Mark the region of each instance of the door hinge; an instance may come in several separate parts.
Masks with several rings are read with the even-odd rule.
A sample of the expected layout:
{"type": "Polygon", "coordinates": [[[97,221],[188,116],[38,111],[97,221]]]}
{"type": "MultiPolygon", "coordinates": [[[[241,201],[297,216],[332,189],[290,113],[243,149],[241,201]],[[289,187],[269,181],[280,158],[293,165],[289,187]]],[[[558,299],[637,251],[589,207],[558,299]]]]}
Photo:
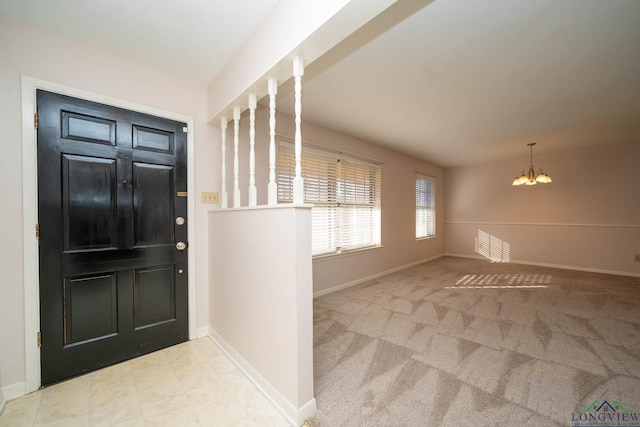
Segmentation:
{"type": "Polygon", "coordinates": [[[41,347],[42,343],[42,334],[40,330],[37,334],[37,344],[39,348],[41,347]]]}
{"type": "Polygon", "coordinates": [[[34,128],[37,129],[38,129],[39,125],[39,117],[37,113],[35,114],[34,115],[34,128]]]}
{"type": "Polygon", "coordinates": [[[35,227],[35,234],[37,239],[39,239],[40,235],[40,228],[39,224],[36,224],[35,227]]]}
{"type": "Polygon", "coordinates": [[[188,133],[188,127],[183,127],[183,133],[188,133]]]}

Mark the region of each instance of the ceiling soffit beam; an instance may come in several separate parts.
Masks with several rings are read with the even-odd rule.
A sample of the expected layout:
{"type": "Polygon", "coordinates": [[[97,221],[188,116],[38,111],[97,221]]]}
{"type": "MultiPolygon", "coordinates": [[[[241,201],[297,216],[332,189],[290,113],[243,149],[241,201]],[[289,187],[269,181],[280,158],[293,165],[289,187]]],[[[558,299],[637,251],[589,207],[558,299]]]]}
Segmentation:
{"type": "Polygon", "coordinates": [[[306,67],[320,57],[398,0],[327,0],[312,2],[302,2],[298,0],[280,0],[267,19],[208,86],[208,123],[218,126],[220,117],[232,117],[233,106],[239,106],[243,109],[247,108],[247,95],[254,92],[259,99],[267,94],[267,79],[272,76],[282,83],[292,77],[293,57],[302,56],[306,67]]]}

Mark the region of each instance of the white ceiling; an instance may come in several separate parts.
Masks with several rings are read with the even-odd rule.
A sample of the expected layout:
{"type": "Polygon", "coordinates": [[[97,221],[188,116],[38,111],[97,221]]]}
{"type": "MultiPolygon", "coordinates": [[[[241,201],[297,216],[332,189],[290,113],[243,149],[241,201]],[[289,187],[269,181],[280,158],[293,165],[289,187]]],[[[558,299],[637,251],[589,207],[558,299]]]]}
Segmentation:
{"type": "MultiPolygon", "coordinates": [[[[550,152],[592,144],[624,142],[640,143],[640,0],[451,0],[402,0],[394,7],[306,69],[303,86],[303,118],[313,122],[424,158],[446,167],[477,163],[517,156],[526,161],[528,155],[527,142],[537,142],[536,153],[550,152]]],[[[0,14],[92,44],[102,49],[203,84],[209,82],[265,18],[278,0],[103,0],[95,3],[82,0],[0,0],[0,14]]],[[[278,110],[292,113],[293,99],[286,83],[279,93],[278,110]]]]}
{"type": "Polygon", "coordinates": [[[245,43],[274,7],[278,0],[53,0],[0,0],[0,13],[10,18],[84,42],[105,51],[142,63],[170,74],[183,77],[202,84],[208,84],[224,66],[238,49],[245,43]]]}

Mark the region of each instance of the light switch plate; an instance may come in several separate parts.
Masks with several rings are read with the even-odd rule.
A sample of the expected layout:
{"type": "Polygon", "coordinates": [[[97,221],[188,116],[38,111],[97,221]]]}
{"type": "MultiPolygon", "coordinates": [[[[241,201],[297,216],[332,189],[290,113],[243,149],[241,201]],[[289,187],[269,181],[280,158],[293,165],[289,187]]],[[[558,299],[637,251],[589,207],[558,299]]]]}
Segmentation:
{"type": "Polygon", "coordinates": [[[218,202],[218,192],[202,192],[201,195],[201,202],[204,204],[217,204],[218,202]]]}

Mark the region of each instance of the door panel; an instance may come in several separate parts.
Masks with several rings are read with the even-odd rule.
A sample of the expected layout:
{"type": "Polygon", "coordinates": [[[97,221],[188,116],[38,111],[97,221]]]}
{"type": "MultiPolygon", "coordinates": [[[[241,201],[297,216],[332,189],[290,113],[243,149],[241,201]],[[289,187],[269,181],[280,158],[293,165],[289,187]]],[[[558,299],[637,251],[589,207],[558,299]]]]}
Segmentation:
{"type": "Polygon", "coordinates": [[[143,126],[134,125],[133,130],[133,147],[135,148],[167,153],[173,153],[174,144],[173,143],[173,136],[170,132],[166,132],[161,130],[142,127],[143,126]]]}
{"type": "Polygon", "coordinates": [[[173,244],[174,240],[173,226],[174,216],[174,210],[173,206],[175,197],[173,172],[173,168],[169,166],[148,164],[137,162],[133,162],[133,204],[135,237],[134,238],[134,247],[167,244],[173,244]]]}
{"type": "Polygon", "coordinates": [[[115,136],[116,122],[108,119],[83,115],[65,111],[62,111],[61,117],[62,127],[62,138],[67,139],[95,143],[115,146],[115,136]]]}
{"type": "Polygon", "coordinates": [[[65,327],[64,334],[64,343],[65,347],[84,343],[89,340],[111,337],[118,333],[117,310],[117,282],[115,273],[109,273],[96,276],[64,278],[64,323],[65,327]]]}
{"type": "Polygon", "coordinates": [[[48,384],[187,340],[187,268],[188,250],[177,250],[176,241],[187,242],[187,224],[176,225],[176,216],[187,217],[187,199],[177,195],[186,192],[186,143],[185,124],[38,90],[37,101],[39,119],[38,138],[38,212],[40,228],[40,310],[42,339],[41,356],[42,385],[48,384]]]}
{"type": "Polygon", "coordinates": [[[64,251],[74,250],[107,248],[115,248],[117,244],[116,221],[116,161],[112,159],[106,159],[66,154],[62,154],[62,182],[66,184],[62,188],[62,209],[64,245],[64,251]]]}
{"type": "Polygon", "coordinates": [[[163,266],[137,270],[134,288],[135,308],[135,327],[138,329],[161,323],[175,320],[175,286],[174,279],[175,275],[173,266],[163,266]]]}

